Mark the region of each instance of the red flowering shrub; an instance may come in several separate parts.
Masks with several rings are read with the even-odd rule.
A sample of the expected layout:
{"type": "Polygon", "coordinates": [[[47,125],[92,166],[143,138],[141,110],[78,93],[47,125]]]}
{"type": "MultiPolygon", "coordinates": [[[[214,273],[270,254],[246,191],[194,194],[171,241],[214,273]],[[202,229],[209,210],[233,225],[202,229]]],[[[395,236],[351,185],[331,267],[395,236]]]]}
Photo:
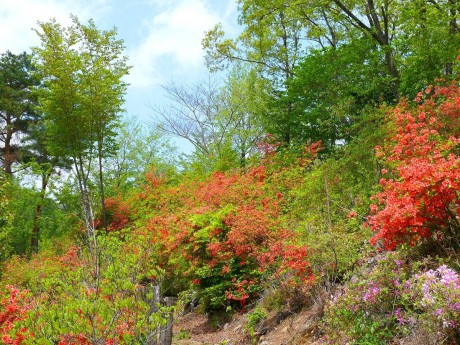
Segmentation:
{"type": "MultiPolygon", "coordinates": [[[[283,193],[288,190],[292,181],[284,181],[283,178],[292,178],[289,174],[279,173],[259,165],[244,174],[234,173],[215,173],[203,181],[187,180],[176,186],[158,185],[158,179],[154,179],[155,186],[147,186],[142,190],[141,201],[145,205],[136,212],[149,212],[150,216],[146,223],[145,230],[151,235],[151,244],[158,247],[158,257],[163,259],[158,263],[173,275],[186,277],[193,290],[198,291],[205,308],[210,309],[224,308],[229,305],[244,306],[259,293],[266,278],[274,274],[287,276],[286,283],[303,284],[311,281],[312,277],[307,255],[307,248],[299,244],[298,234],[283,227],[281,210],[284,202],[283,193]]],[[[306,163],[306,158],[299,162],[301,171],[306,163]]]]}
{"type": "Polygon", "coordinates": [[[27,312],[31,309],[31,305],[28,299],[28,293],[25,289],[21,291],[10,285],[6,287],[9,291],[9,295],[0,302],[1,309],[0,310],[0,337],[2,344],[9,345],[7,344],[17,345],[22,344],[23,340],[29,339],[33,336],[25,327],[21,327],[19,324],[27,318],[27,312]]]}
{"type": "Polygon", "coordinates": [[[110,197],[105,200],[105,203],[107,210],[108,231],[115,231],[123,229],[127,224],[129,222],[130,210],[129,204],[125,201],[119,196],[117,197],[110,197]]]}
{"type": "Polygon", "coordinates": [[[460,231],[460,159],[459,155],[460,133],[460,89],[456,84],[445,87],[428,88],[424,94],[420,93],[415,100],[419,104],[413,109],[406,102],[402,102],[394,111],[391,120],[397,129],[387,146],[383,148],[377,147],[377,154],[386,160],[392,168],[390,172],[382,171],[386,177],[379,182],[384,190],[373,197],[376,203],[372,205],[369,223],[376,234],[371,240],[372,244],[382,240],[387,250],[394,249],[398,244],[407,243],[413,245],[421,240],[434,236],[438,238],[457,235],[460,231]]]}
{"type": "MultiPolygon", "coordinates": [[[[126,227],[129,222],[131,213],[129,201],[125,200],[125,198],[120,195],[108,197],[105,200],[106,217],[107,225],[107,231],[110,232],[114,231],[118,231],[126,227]]],[[[104,222],[101,214],[95,221],[95,228],[99,230],[103,228],[104,222]]]]}

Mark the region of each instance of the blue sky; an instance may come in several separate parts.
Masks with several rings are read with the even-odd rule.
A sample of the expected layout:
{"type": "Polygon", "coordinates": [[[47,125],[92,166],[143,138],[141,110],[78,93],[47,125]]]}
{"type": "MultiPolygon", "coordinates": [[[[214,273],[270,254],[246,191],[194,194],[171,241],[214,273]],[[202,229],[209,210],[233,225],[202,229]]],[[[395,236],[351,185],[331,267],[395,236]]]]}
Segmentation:
{"type": "Polygon", "coordinates": [[[214,25],[220,22],[230,37],[237,34],[237,8],[235,0],[0,0],[0,52],[11,51],[15,53],[30,51],[30,47],[40,44],[38,38],[32,29],[37,27],[37,21],[46,21],[54,17],[63,25],[70,24],[69,14],[75,14],[84,24],[91,17],[100,29],[118,28],[118,37],[124,40],[126,48],[126,54],[132,67],[128,80],[130,84],[126,97],[126,109],[129,116],[134,116],[145,122],[151,121],[153,114],[149,107],[168,103],[160,86],[173,79],[178,83],[190,84],[206,78],[207,72],[204,63],[201,41],[205,30],[211,29],[214,25]]]}

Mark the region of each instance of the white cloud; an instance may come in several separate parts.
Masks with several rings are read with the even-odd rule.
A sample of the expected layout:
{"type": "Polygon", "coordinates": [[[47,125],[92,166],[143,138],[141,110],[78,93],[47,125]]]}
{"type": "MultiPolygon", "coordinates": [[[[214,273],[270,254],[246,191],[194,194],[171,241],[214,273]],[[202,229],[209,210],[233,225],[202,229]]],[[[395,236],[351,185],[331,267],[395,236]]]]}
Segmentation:
{"type": "Polygon", "coordinates": [[[39,40],[32,28],[37,28],[37,21],[47,21],[54,17],[60,23],[64,25],[70,24],[70,14],[76,15],[82,22],[92,18],[96,19],[102,13],[106,7],[106,0],[91,1],[91,0],[78,1],[70,0],[0,0],[0,53],[10,50],[14,53],[19,53],[23,51],[29,51],[29,48],[39,44],[39,40]]]}
{"type": "Polygon", "coordinates": [[[62,25],[70,25],[70,14],[75,14],[84,24],[90,18],[94,18],[96,26],[101,29],[112,28],[115,24],[119,29],[119,37],[125,40],[126,54],[129,58],[129,64],[133,66],[127,79],[131,86],[128,90],[127,101],[128,112],[141,116],[150,111],[144,104],[160,103],[164,92],[157,86],[173,78],[179,82],[187,83],[203,78],[206,72],[201,44],[205,32],[221,21],[230,37],[234,36],[236,5],[236,0],[0,0],[0,53],[10,50],[14,53],[18,53],[40,44],[38,36],[31,28],[38,28],[37,21],[47,21],[54,17],[62,25]],[[100,27],[101,23],[107,27],[100,27]]]}
{"type": "Polygon", "coordinates": [[[141,44],[128,52],[130,63],[134,66],[129,77],[129,81],[133,87],[147,87],[169,79],[172,74],[189,72],[194,69],[203,68],[203,52],[201,44],[205,31],[211,29],[215,24],[224,20],[219,14],[208,6],[205,0],[178,0],[174,1],[162,0],[153,0],[153,3],[160,6],[162,11],[144,23],[145,37],[141,44]],[[164,71],[166,64],[170,70],[164,71]]]}

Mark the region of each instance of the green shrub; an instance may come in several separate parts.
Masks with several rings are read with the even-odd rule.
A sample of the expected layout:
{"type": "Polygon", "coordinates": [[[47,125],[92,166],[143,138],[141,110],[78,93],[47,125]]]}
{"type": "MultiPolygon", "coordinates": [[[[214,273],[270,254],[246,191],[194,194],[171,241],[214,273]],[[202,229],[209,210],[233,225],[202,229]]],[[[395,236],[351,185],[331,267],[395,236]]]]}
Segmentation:
{"type": "Polygon", "coordinates": [[[257,342],[255,331],[255,326],[258,324],[267,317],[267,313],[261,308],[257,306],[254,310],[247,314],[247,318],[248,322],[247,321],[246,329],[248,332],[254,344],[258,343],[257,342]]]}

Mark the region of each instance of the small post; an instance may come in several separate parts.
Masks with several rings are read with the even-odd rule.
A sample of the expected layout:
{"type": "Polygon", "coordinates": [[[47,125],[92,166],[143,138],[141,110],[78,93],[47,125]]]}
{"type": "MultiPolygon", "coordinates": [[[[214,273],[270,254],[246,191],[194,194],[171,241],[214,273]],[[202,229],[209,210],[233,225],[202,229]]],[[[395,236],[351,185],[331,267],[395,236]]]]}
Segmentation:
{"type": "MultiPolygon", "coordinates": [[[[148,317],[149,317],[153,314],[159,311],[160,295],[160,286],[158,285],[153,285],[152,288],[152,295],[153,293],[152,299],[150,303],[150,308],[148,313],[148,317]]],[[[157,338],[157,331],[152,329],[152,331],[148,336],[146,345],[158,345],[157,338]]]]}
{"type": "MultiPolygon", "coordinates": [[[[174,311],[170,310],[163,314],[163,317],[167,320],[166,324],[160,327],[159,332],[159,341],[160,345],[170,345],[172,344],[173,328],[173,312],[174,311]]],[[[165,297],[162,301],[162,305],[166,307],[170,307],[174,305],[175,301],[175,297],[165,297]]]]}

